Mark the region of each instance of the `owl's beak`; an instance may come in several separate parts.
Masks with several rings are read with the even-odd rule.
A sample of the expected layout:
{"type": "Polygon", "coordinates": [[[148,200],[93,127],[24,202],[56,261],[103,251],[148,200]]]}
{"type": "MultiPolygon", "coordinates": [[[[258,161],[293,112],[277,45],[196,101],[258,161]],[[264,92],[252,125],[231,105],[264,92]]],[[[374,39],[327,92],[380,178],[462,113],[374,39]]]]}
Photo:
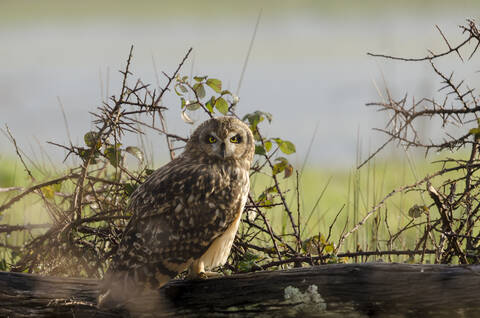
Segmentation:
{"type": "Polygon", "coordinates": [[[225,143],[222,142],[220,146],[220,157],[224,159],[225,159],[226,152],[225,149],[225,143]]]}

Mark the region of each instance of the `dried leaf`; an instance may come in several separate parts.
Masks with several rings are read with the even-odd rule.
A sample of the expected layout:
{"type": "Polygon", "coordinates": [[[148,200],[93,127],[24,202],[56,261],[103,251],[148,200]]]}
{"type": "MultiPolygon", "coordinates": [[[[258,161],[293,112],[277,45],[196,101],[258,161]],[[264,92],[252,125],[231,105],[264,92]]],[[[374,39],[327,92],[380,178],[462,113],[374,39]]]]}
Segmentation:
{"type": "Polygon", "coordinates": [[[192,125],[194,124],[194,122],[188,115],[185,110],[181,112],[181,117],[184,122],[192,125]]]}
{"type": "Polygon", "coordinates": [[[293,170],[294,170],[292,165],[290,164],[286,166],[284,170],[284,178],[288,178],[289,177],[293,174],[293,170]]]}
{"type": "Polygon", "coordinates": [[[415,205],[411,207],[408,212],[408,215],[413,218],[417,218],[421,216],[422,216],[423,213],[428,213],[429,210],[428,207],[427,207],[423,205],[415,205]]]}
{"type": "Polygon", "coordinates": [[[143,162],[144,156],[143,152],[140,148],[133,146],[128,146],[125,151],[131,154],[135,157],[141,162],[143,162]]]}

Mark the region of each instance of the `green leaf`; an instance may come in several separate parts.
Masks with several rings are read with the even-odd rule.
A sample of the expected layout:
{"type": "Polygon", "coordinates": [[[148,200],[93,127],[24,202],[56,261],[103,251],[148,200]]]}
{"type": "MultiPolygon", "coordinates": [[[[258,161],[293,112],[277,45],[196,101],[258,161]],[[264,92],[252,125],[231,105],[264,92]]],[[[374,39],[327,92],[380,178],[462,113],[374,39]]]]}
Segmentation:
{"type": "Polygon", "coordinates": [[[205,97],[205,90],[203,84],[199,83],[198,83],[193,86],[193,87],[198,97],[199,98],[201,99],[205,97]]]}
{"type": "Polygon", "coordinates": [[[178,91],[177,88],[179,86],[175,85],[174,88],[174,90],[177,96],[182,96],[181,92],[178,91]]]}
{"type": "Polygon", "coordinates": [[[309,254],[315,255],[319,255],[319,252],[321,244],[320,239],[323,235],[319,234],[306,239],[301,242],[301,244],[303,251],[309,254]]]}
{"type": "Polygon", "coordinates": [[[98,132],[90,131],[85,134],[84,137],[85,144],[90,148],[96,147],[94,148],[99,149],[101,146],[101,140],[100,140],[98,132]]]}
{"type": "Polygon", "coordinates": [[[137,147],[133,146],[129,146],[125,149],[126,151],[126,152],[131,154],[138,159],[139,162],[143,162],[144,156],[144,155],[141,149],[137,147]]]}
{"type": "Polygon", "coordinates": [[[53,199],[55,195],[55,193],[60,191],[62,186],[62,182],[58,182],[58,183],[53,184],[40,188],[41,191],[45,197],[45,198],[49,199],[53,199]]]}
{"type": "Polygon", "coordinates": [[[91,152],[88,150],[83,148],[79,148],[78,151],[79,156],[80,156],[84,161],[88,159],[88,154],[91,152]]]}
{"type": "Polygon", "coordinates": [[[480,127],[476,127],[478,128],[473,128],[469,130],[469,134],[474,135],[475,140],[480,138],[480,127]]]}
{"type": "Polygon", "coordinates": [[[8,271],[7,263],[5,259],[4,258],[0,260],[0,271],[8,271]]]}
{"type": "Polygon", "coordinates": [[[243,121],[247,120],[252,130],[256,129],[256,126],[264,119],[256,112],[254,113],[248,114],[243,117],[243,121]]]}
{"type": "Polygon", "coordinates": [[[80,148],[79,146],[78,150],[78,154],[85,162],[90,159],[90,163],[92,164],[96,164],[97,162],[95,159],[99,157],[99,153],[98,150],[96,150],[94,151],[92,156],[90,158],[91,151],[90,149],[80,148]]]}
{"type": "Polygon", "coordinates": [[[289,141],[286,141],[279,138],[274,138],[273,140],[276,142],[279,147],[280,150],[285,154],[291,154],[296,152],[296,149],[294,144],[289,141]]]}
{"type": "Polygon", "coordinates": [[[259,196],[257,200],[258,201],[260,201],[265,198],[268,194],[272,193],[276,193],[278,192],[276,186],[273,186],[266,188],[259,196]]]}
{"type": "Polygon", "coordinates": [[[184,85],[177,83],[174,87],[175,92],[178,96],[182,96],[184,94],[182,93],[187,93],[188,91],[188,90],[184,85]],[[180,88],[180,91],[177,90],[177,88],[180,88]]]}
{"type": "Polygon", "coordinates": [[[260,145],[256,145],[255,148],[255,154],[260,155],[265,155],[266,153],[265,149],[264,147],[260,145]]]}
{"type": "Polygon", "coordinates": [[[272,186],[267,188],[258,196],[256,204],[258,205],[265,206],[267,207],[263,207],[269,209],[273,207],[271,207],[267,206],[273,204],[273,198],[271,194],[274,193],[278,193],[276,186],[272,186]]]}
{"type": "Polygon", "coordinates": [[[213,114],[214,112],[214,107],[215,99],[213,96],[212,99],[209,100],[205,105],[205,106],[210,113],[213,114]],[[213,104],[212,102],[213,99],[213,104]]]}
{"type": "Polygon", "coordinates": [[[273,175],[275,175],[281,172],[285,169],[285,165],[284,167],[282,164],[277,164],[273,165],[273,167],[272,171],[273,175]]]}
{"type": "Polygon", "coordinates": [[[257,125],[265,119],[267,119],[270,123],[272,119],[272,115],[270,113],[259,111],[255,111],[255,112],[248,114],[243,117],[243,121],[247,120],[251,127],[252,131],[256,128],[257,125]]]}
{"type": "Polygon", "coordinates": [[[296,149],[294,144],[289,141],[285,141],[280,145],[279,146],[280,150],[285,154],[291,154],[296,152],[296,149]]]}
{"type": "Polygon", "coordinates": [[[186,101],[182,96],[181,101],[181,109],[184,109],[186,106],[186,101]]]}
{"type": "Polygon", "coordinates": [[[324,246],[324,251],[328,254],[329,254],[333,253],[335,248],[333,243],[329,243],[324,246]]]}
{"type": "Polygon", "coordinates": [[[228,104],[224,98],[223,100],[222,96],[215,101],[215,107],[218,111],[224,115],[226,115],[228,112],[228,104]]]}
{"type": "Polygon", "coordinates": [[[256,126],[254,127],[250,126],[249,128],[250,128],[254,137],[255,141],[260,141],[261,139],[260,135],[256,126]]]}
{"type": "Polygon", "coordinates": [[[213,79],[211,78],[206,81],[206,84],[210,87],[217,93],[221,93],[222,89],[222,82],[218,79],[213,79]]]}
{"type": "Polygon", "coordinates": [[[194,111],[200,108],[201,106],[201,104],[199,103],[194,103],[190,104],[187,104],[186,107],[188,110],[193,111],[194,111]]]}
{"type": "Polygon", "coordinates": [[[238,271],[241,272],[250,272],[254,270],[261,269],[261,267],[256,264],[256,261],[260,259],[260,257],[259,256],[249,252],[246,252],[243,256],[243,257],[238,263],[238,271]]]}
{"type": "Polygon", "coordinates": [[[138,186],[139,185],[134,185],[130,183],[127,183],[123,185],[124,190],[125,194],[125,195],[129,197],[135,190],[138,186]]]}
{"type": "Polygon", "coordinates": [[[221,95],[232,95],[232,93],[228,90],[222,90],[221,93],[221,95]]]}
{"type": "Polygon", "coordinates": [[[198,76],[194,76],[194,80],[198,82],[200,82],[204,81],[207,77],[208,76],[200,76],[202,77],[198,76]]]}
{"type": "Polygon", "coordinates": [[[469,134],[479,134],[480,132],[480,127],[476,127],[478,128],[473,128],[469,130],[469,134]]]}
{"type": "Polygon", "coordinates": [[[335,244],[326,240],[325,236],[321,234],[320,234],[313,236],[301,242],[302,248],[306,253],[314,255],[319,255],[320,252],[324,252],[327,254],[332,254],[335,250],[335,244]]]}
{"type": "Polygon", "coordinates": [[[110,146],[105,149],[104,154],[112,166],[117,167],[121,161],[122,160],[121,151],[119,148],[121,145],[122,144],[116,144],[114,148],[114,146],[110,146]]]}
{"type": "Polygon", "coordinates": [[[47,186],[45,186],[40,188],[41,191],[45,197],[45,198],[49,199],[53,199],[55,194],[55,191],[53,186],[51,185],[47,186]]]}
{"type": "Polygon", "coordinates": [[[62,182],[57,182],[59,183],[56,183],[52,185],[55,192],[60,192],[60,191],[62,187],[62,182]]]}
{"type": "Polygon", "coordinates": [[[287,159],[283,157],[279,157],[274,160],[277,161],[277,163],[273,165],[272,173],[275,175],[285,170],[285,168],[289,165],[290,165],[287,159]]]}
{"type": "Polygon", "coordinates": [[[270,141],[265,141],[264,143],[265,149],[268,153],[271,149],[272,147],[272,142],[270,141]]]}

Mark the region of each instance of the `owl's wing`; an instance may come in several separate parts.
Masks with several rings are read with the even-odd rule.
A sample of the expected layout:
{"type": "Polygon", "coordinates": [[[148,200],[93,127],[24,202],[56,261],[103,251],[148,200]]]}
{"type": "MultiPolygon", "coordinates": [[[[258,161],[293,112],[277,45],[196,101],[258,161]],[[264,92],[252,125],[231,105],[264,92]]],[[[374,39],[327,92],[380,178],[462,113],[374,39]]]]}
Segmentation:
{"type": "Polygon", "coordinates": [[[239,175],[237,180],[221,171],[213,169],[208,165],[192,164],[174,160],[165,166],[156,171],[132,194],[130,206],[133,212],[133,216],[126,228],[121,242],[111,266],[112,270],[126,272],[137,280],[150,282],[154,285],[162,284],[162,278],[172,278],[185,269],[192,260],[201,256],[215,239],[222,234],[235,219],[242,208],[241,199],[242,183],[239,175]]]}
{"type": "Polygon", "coordinates": [[[183,203],[190,198],[190,195],[196,196],[198,201],[204,200],[205,196],[207,197],[216,189],[223,187],[222,177],[219,171],[212,170],[209,165],[191,163],[181,158],[179,158],[156,170],[142,185],[140,185],[132,195],[130,199],[129,209],[133,212],[132,223],[142,218],[156,215],[178,213],[170,209],[177,208],[178,203],[183,203]]]}

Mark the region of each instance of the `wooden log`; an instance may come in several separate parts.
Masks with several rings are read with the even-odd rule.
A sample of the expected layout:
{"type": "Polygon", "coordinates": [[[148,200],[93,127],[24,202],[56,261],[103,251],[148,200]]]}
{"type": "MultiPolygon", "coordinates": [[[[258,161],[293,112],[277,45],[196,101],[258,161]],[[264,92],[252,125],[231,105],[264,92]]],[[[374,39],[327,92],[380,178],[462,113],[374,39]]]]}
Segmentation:
{"type": "Polygon", "coordinates": [[[192,317],[387,317],[480,317],[480,265],[455,266],[443,265],[421,265],[374,263],[359,264],[336,264],[278,271],[269,271],[235,275],[205,280],[174,280],[161,289],[159,294],[144,297],[138,306],[115,311],[101,311],[96,308],[96,298],[98,291],[98,281],[91,279],[48,277],[18,273],[0,272],[0,317],[173,317],[177,316],[192,317]]]}

